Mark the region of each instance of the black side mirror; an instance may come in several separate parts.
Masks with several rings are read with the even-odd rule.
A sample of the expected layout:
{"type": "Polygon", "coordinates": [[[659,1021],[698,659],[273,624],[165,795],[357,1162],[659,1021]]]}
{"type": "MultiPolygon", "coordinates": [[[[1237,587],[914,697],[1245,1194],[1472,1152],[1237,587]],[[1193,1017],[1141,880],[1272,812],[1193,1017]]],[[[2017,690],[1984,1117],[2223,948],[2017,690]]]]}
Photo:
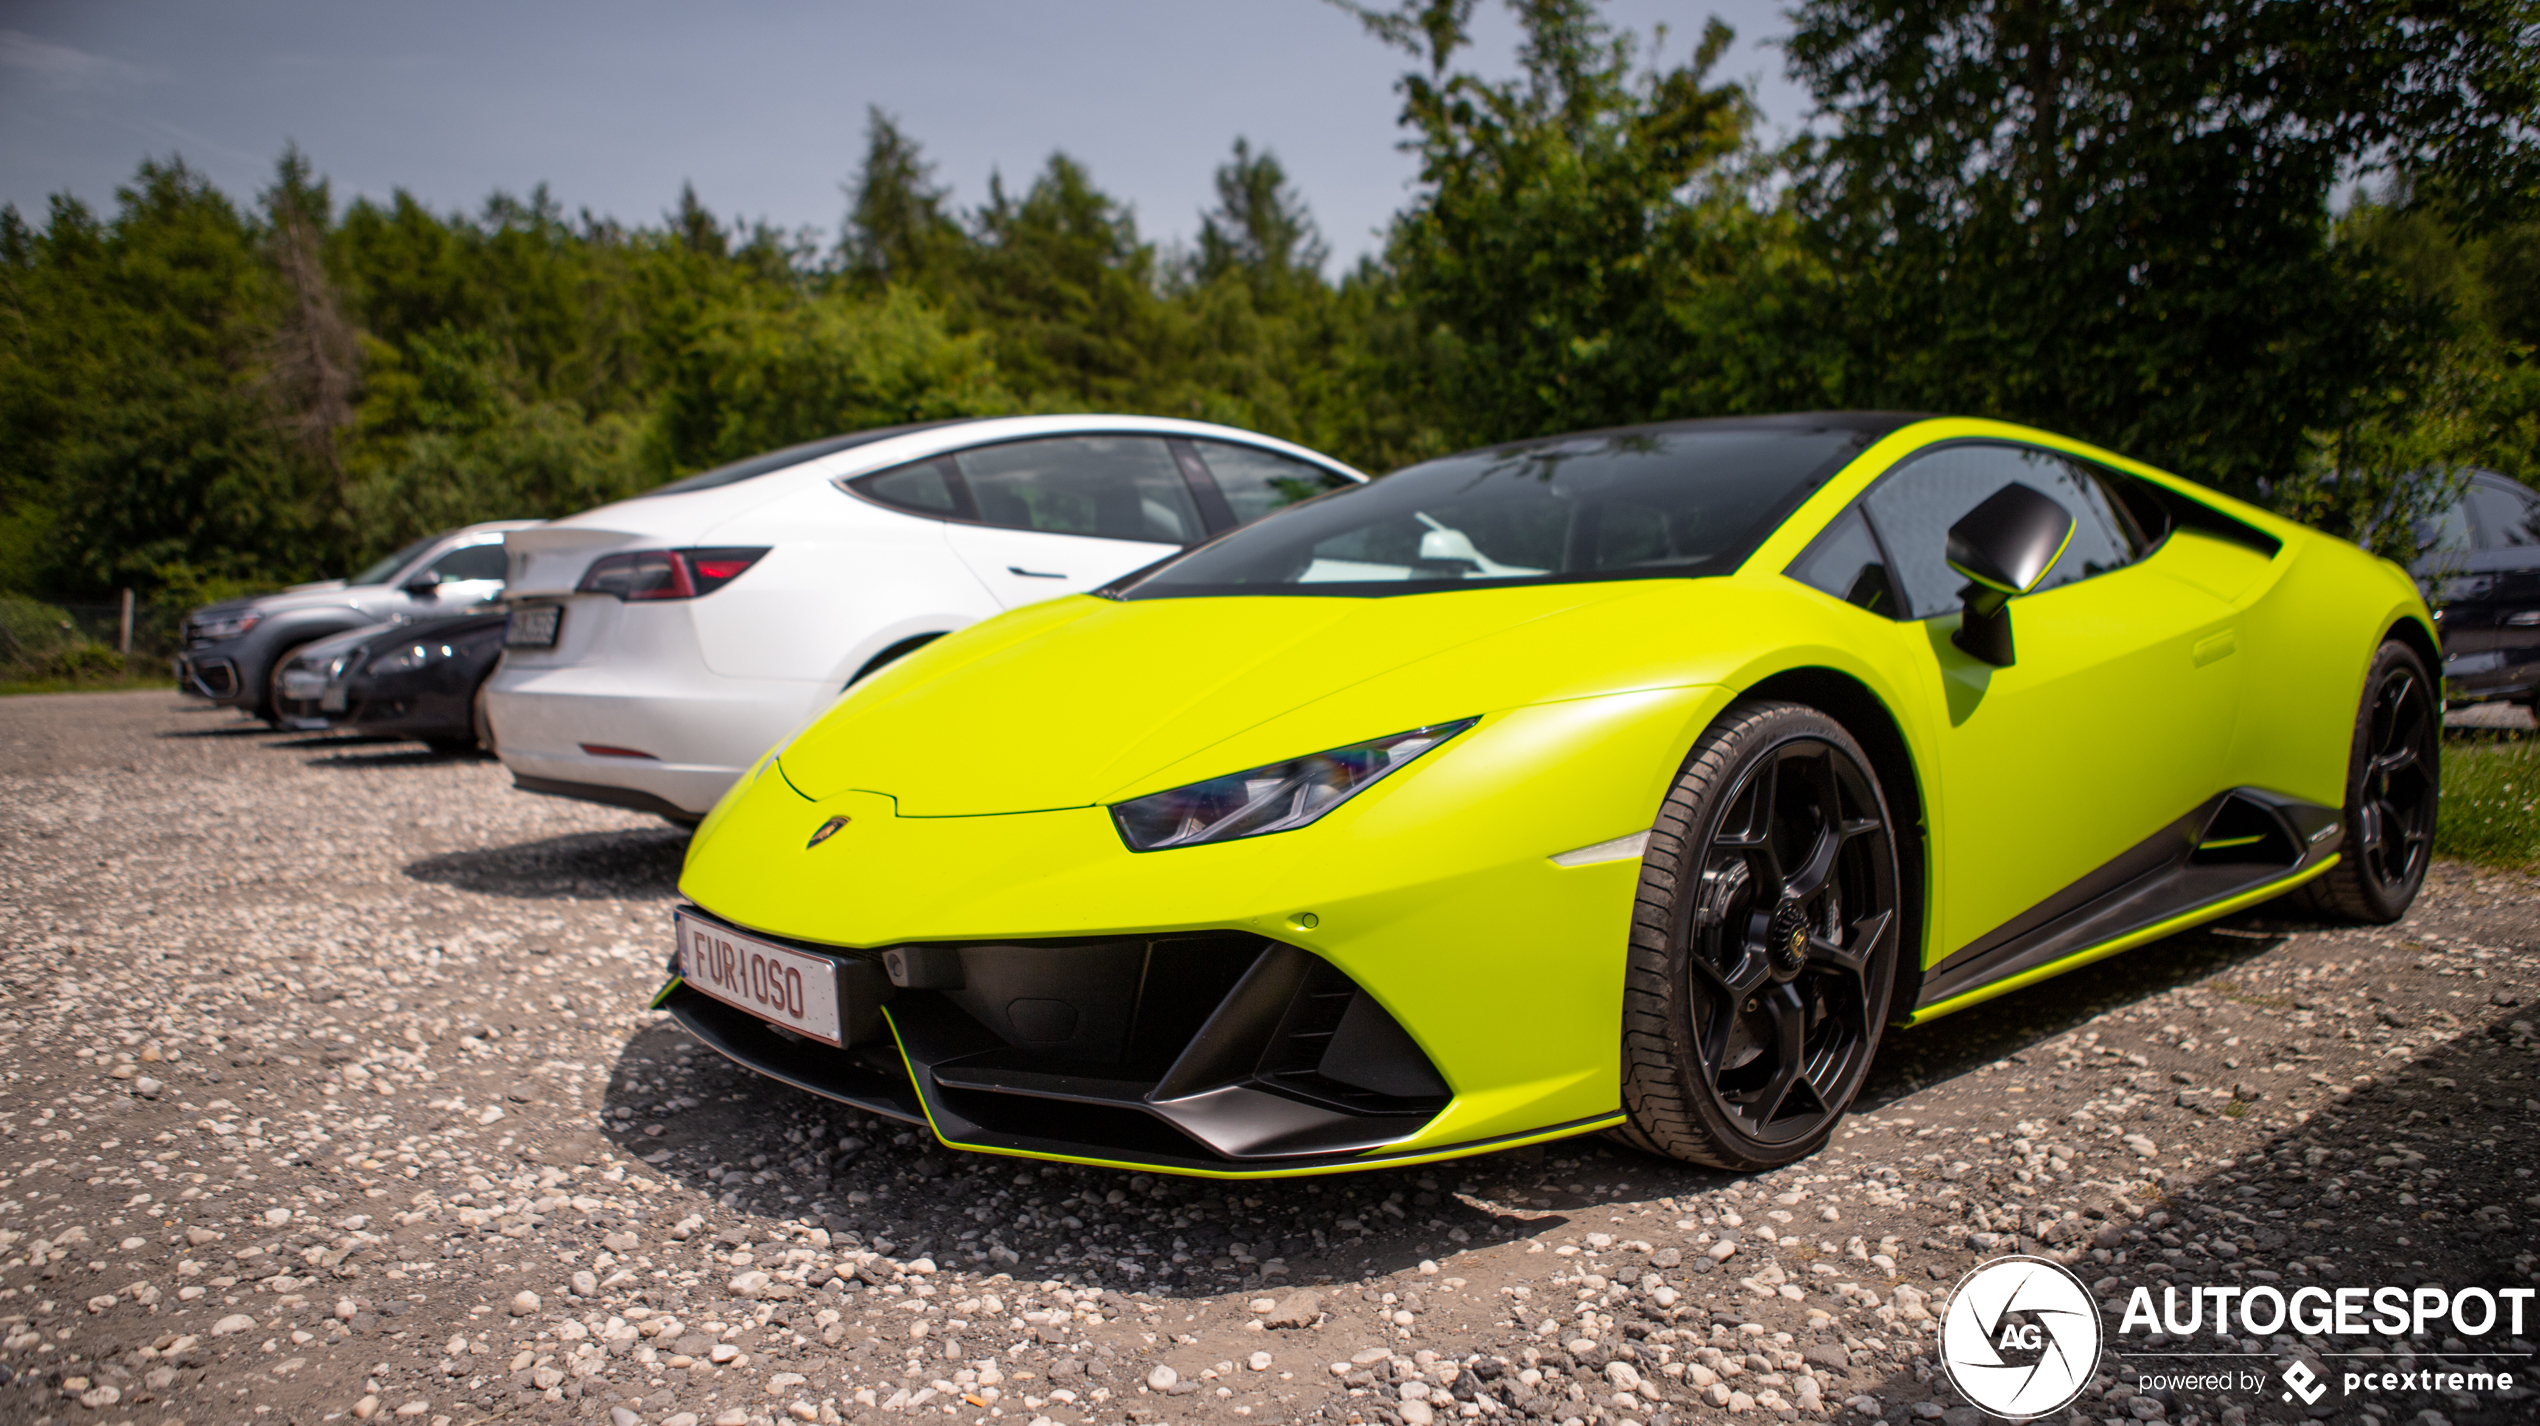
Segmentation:
{"type": "Polygon", "coordinates": [[[434,569],[426,568],[401,584],[402,591],[419,598],[434,596],[441,581],[439,574],[434,569]]]}
{"type": "Polygon", "coordinates": [[[1946,562],[1971,582],[1960,591],[1965,614],[1952,642],[1976,659],[1997,666],[2010,666],[2016,659],[2007,606],[2012,597],[2029,592],[2043,578],[2068,543],[2074,526],[2071,514],[2058,502],[2027,484],[2012,483],[1987,498],[1948,530],[1946,562]]]}

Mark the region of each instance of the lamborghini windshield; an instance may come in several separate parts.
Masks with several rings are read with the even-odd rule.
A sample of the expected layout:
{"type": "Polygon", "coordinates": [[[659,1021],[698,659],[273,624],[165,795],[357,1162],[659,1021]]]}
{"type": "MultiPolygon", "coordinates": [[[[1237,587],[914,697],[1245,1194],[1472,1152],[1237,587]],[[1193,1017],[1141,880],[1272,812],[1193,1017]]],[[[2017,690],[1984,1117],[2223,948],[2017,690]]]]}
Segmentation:
{"type": "Polygon", "coordinates": [[[1382,595],[1532,583],[1730,573],[1812,491],[1876,437],[1856,424],[1780,418],[1755,422],[1705,422],[1554,438],[1445,457],[1279,511],[1106,592],[1130,599],[1249,594],[1382,595]]]}

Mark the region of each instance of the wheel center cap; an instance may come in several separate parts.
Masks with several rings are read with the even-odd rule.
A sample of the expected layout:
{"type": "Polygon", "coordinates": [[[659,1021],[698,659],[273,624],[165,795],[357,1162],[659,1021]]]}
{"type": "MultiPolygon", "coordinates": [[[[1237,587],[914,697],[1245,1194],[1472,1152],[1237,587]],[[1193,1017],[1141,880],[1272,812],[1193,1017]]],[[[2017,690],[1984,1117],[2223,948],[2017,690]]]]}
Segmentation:
{"type": "Polygon", "coordinates": [[[1796,903],[1786,902],[1775,909],[1766,939],[1766,948],[1773,978],[1778,981],[1788,982],[1797,976],[1805,964],[1809,927],[1804,909],[1796,903]]]}

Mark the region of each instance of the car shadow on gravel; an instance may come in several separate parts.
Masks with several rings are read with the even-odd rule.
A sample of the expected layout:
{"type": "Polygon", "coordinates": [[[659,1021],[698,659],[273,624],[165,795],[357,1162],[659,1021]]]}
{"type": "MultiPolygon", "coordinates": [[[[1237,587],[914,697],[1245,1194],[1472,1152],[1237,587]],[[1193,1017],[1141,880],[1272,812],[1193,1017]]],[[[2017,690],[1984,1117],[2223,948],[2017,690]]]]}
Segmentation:
{"type": "Polygon", "coordinates": [[[2125,952],[1958,1012],[1926,1026],[1887,1030],[1853,1112],[1869,1113],[1939,1081],[1954,1078],[2068,1032],[2109,1011],[2265,955],[2293,932],[2318,929],[2318,923],[2268,912],[2262,907],[2125,952]]]}
{"type": "MultiPolygon", "coordinates": [[[[2137,1283],[2218,1284],[2273,1285],[2288,1298],[2301,1287],[2485,1289],[2490,1294],[2533,1287],[2534,1251],[2525,1217],[2531,1188],[2527,1133],[2532,1006],[2465,1016],[2456,1039],[2383,1066],[2263,1138],[2249,1153],[2167,1179],[2127,1238],[2133,1259],[2148,1260],[2160,1249],[2185,1250],[2174,1273],[2147,1279],[2121,1265],[2082,1260],[2074,1269],[2085,1278],[2114,1277],[2128,1294],[2137,1283]]],[[[2255,1420],[2370,1420],[2352,1414],[2363,1401],[2380,1408],[2383,1420],[2416,1421],[2428,1410],[2457,1426],[2532,1420],[2528,1340],[2515,1342],[2502,1312],[2487,1336],[2464,1342],[2445,1318],[2411,1337],[2249,1337],[2235,1315],[2231,1337],[2217,1336],[2210,1312],[2191,1337],[2140,1336],[2110,1345],[2139,1373],[2200,1366],[2196,1353],[2238,1353],[2266,1385],[2257,1393],[2154,1391],[2168,1421],[2191,1415],[2210,1420],[2237,1403],[2255,1420]],[[2524,1384],[2510,1393],[2345,1389],[2346,1373],[2414,1373],[2420,1368],[2511,1373],[2524,1384]],[[2331,1392],[2318,1406],[2287,1402],[2278,1377],[2299,1356],[2331,1392]]],[[[2427,1014],[2422,1006],[2405,1006],[2402,1020],[2427,1014]]],[[[2339,992],[2324,985],[2311,994],[2322,1001],[2339,992]]],[[[2538,1335],[2526,1316],[2523,1338],[2538,1335]]]]}
{"type": "Polygon", "coordinates": [[[666,1020],[628,1038],[602,1100],[601,1118],[612,1147],[735,1212],[826,1227],[841,1244],[905,1261],[930,1257],[947,1271],[1010,1272],[1016,1279],[1077,1278],[1106,1287],[1181,1299],[1308,1287],[1353,1301],[1377,1279],[1415,1271],[1427,1260],[1450,1276],[1462,1251],[1563,1229],[1584,1212],[1723,1183],[1727,1175],[1643,1158],[1595,1138],[1415,1167],[1320,1178],[1226,1182],[947,1150],[926,1131],[768,1080],[725,1059],[666,1020]],[[1139,1236],[1157,1249],[1135,1274],[1083,1262],[1086,1245],[1117,1252],[1139,1236]],[[1325,1231],[1343,1217],[1364,1224],[1364,1233],[1325,1231]],[[1024,1211],[1047,1219],[1047,1227],[1016,1225],[1024,1211]],[[1089,1226],[1069,1230],[1058,1219],[1080,1213],[1089,1226]],[[1263,1274],[1272,1259],[1285,1262],[1285,1274],[1263,1274]],[[1543,1190],[1546,1172],[1563,1181],[1543,1190]]]}
{"type": "Polygon", "coordinates": [[[689,831],[664,825],[565,835],[511,846],[445,853],[417,860],[403,868],[404,874],[415,880],[493,896],[527,899],[610,897],[629,900],[659,900],[672,897],[690,837],[689,831]]]}
{"type": "Polygon", "coordinates": [[[352,753],[338,753],[306,759],[306,765],[313,768],[347,769],[418,767],[491,762],[494,756],[481,750],[443,750],[390,738],[373,740],[361,740],[360,744],[320,742],[280,745],[286,747],[388,746],[389,750],[352,753]]]}

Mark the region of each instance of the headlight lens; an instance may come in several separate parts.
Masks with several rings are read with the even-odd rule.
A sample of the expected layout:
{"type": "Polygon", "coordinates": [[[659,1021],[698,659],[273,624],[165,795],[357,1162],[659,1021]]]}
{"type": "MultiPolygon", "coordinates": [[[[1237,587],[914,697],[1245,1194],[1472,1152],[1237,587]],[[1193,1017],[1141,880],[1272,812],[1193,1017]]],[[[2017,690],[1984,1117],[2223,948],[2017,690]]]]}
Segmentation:
{"type": "Polygon", "coordinates": [[[219,642],[240,636],[256,627],[264,617],[261,612],[248,612],[217,619],[198,621],[192,626],[192,639],[199,641],[219,642]]]}
{"type": "Polygon", "coordinates": [[[1419,728],[1118,803],[1112,809],[1119,831],[1130,850],[1143,852],[1284,832],[1310,824],[1376,781],[1477,723],[1476,717],[1419,728]]]}

